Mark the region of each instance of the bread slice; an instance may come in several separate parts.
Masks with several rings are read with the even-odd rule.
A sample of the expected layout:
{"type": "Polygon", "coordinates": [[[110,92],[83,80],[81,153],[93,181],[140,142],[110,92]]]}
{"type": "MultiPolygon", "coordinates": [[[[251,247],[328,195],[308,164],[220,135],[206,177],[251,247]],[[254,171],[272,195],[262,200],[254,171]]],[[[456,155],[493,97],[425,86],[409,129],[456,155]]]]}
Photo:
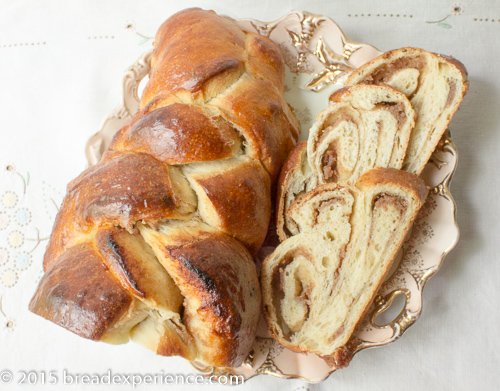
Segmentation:
{"type": "Polygon", "coordinates": [[[415,122],[415,113],[405,95],[391,87],[371,85],[357,85],[350,88],[344,88],[335,92],[330,98],[330,104],[318,117],[309,134],[307,150],[309,163],[319,178],[319,183],[338,182],[345,182],[353,185],[358,177],[368,170],[375,167],[386,167],[401,168],[403,163],[410,134],[415,122]]]}
{"type": "Polygon", "coordinates": [[[272,335],[283,345],[295,351],[314,353],[333,361],[340,367],[348,364],[349,351],[348,343],[357,325],[368,309],[427,195],[427,190],[423,182],[414,174],[391,168],[375,168],[362,175],[353,186],[343,183],[330,183],[321,185],[297,199],[287,210],[287,216],[294,221],[298,231],[296,235],[282,242],[277,248],[263,263],[261,276],[264,310],[272,335]]]}
{"type": "Polygon", "coordinates": [[[278,234],[281,240],[298,232],[296,226],[284,213],[297,197],[320,184],[332,182],[344,182],[352,185],[365,172],[375,167],[390,167],[400,169],[403,164],[411,132],[415,123],[415,113],[409,101],[404,94],[389,86],[365,85],[357,85],[339,90],[330,97],[330,105],[318,115],[317,119],[310,131],[307,143],[297,145],[289,157],[282,172],[277,217],[278,234]]]}
{"type": "Polygon", "coordinates": [[[428,52],[422,49],[414,48],[402,48],[387,52],[364,65],[351,73],[346,82],[348,86],[362,83],[381,84],[389,85],[404,93],[410,101],[417,115],[415,127],[412,132],[403,169],[420,175],[466,93],[468,88],[467,72],[463,64],[453,58],[428,52]]]}

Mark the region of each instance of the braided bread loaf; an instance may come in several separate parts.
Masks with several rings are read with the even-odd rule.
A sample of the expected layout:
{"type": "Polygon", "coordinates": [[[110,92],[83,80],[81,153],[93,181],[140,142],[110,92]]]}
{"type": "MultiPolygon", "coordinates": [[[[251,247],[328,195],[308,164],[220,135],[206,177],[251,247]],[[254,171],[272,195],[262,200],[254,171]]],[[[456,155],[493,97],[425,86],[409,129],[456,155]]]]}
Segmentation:
{"type": "Polygon", "coordinates": [[[428,52],[422,49],[414,48],[403,48],[387,52],[362,66],[350,74],[346,82],[348,86],[361,83],[385,84],[393,87],[404,93],[410,101],[417,115],[415,126],[410,139],[403,169],[412,173],[420,174],[443,135],[467,91],[468,87],[467,72],[463,64],[453,58],[428,52]]]}
{"type": "Polygon", "coordinates": [[[375,168],[362,175],[353,186],[345,183],[330,183],[321,185],[297,199],[286,212],[297,224],[298,233],[281,243],[277,248],[263,263],[261,276],[264,310],[272,335],[283,345],[297,352],[312,352],[329,359],[338,367],[347,365],[353,353],[348,343],[355,328],[366,312],[391,265],[427,194],[426,186],[416,175],[392,168],[375,168]]]}
{"type": "Polygon", "coordinates": [[[278,193],[277,228],[281,241],[299,232],[295,222],[285,213],[298,197],[319,185],[331,182],[343,182],[353,185],[360,175],[374,167],[391,167],[400,169],[403,163],[409,138],[415,122],[415,113],[405,95],[389,86],[365,85],[358,85],[336,91],[330,98],[330,105],[318,115],[317,119],[310,131],[308,141],[299,143],[290,155],[282,171],[278,193]]]}
{"type": "Polygon", "coordinates": [[[283,97],[284,81],[284,63],[280,50],[267,38],[243,31],[230,20],[200,9],[189,9],[174,15],[161,26],[155,40],[149,81],[142,96],[141,109],[126,126],[119,131],[100,161],[71,182],[57,217],[44,260],[45,273],[30,304],[30,310],[85,338],[115,343],[127,342],[130,338],[162,355],[178,355],[213,366],[238,366],[247,355],[254,337],[260,310],[260,288],[252,255],[258,251],[266,234],[270,216],[270,192],[285,157],[298,137],[298,125],[283,97]]]}

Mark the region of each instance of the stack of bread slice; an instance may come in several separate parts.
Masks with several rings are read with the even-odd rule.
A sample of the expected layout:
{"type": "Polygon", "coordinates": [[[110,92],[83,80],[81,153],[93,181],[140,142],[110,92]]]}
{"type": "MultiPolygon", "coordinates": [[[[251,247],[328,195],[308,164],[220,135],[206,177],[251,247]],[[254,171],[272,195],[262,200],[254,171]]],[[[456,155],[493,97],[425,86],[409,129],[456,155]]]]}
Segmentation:
{"type": "Polygon", "coordinates": [[[418,177],[427,163],[468,89],[467,73],[463,65],[456,60],[414,48],[404,48],[387,52],[356,70],[347,78],[346,87],[331,95],[330,104],[318,117],[310,132],[308,140],[298,144],[290,154],[281,174],[278,190],[277,221],[278,236],[282,242],[263,263],[261,275],[264,311],[272,336],[285,346],[297,352],[310,352],[320,355],[338,367],[347,366],[353,354],[353,348],[349,342],[358,323],[362,320],[389,270],[427,195],[425,183],[418,177]]]}

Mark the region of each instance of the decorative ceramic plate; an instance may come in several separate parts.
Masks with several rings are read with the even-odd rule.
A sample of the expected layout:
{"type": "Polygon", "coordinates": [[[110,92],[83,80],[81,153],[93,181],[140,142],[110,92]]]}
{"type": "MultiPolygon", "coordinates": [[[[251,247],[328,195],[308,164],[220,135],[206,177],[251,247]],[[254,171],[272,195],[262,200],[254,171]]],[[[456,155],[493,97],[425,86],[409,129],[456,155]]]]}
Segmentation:
{"type": "MultiPolygon", "coordinates": [[[[430,190],[429,196],[404,244],[392,269],[381,288],[364,320],[359,324],[353,336],[358,352],[366,348],[385,345],[397,339],[418,319],[422,309],[422,292],[427,279],[438,271],[444,257],[456,244],[459,234],[455,218],[455,204],[449,190],[449,183],[456,167],[457,153],[448,130],[421,175],[430,190]]],[[[307,133],[317,114],[325,108],[330,94],[341,86],[349,72],[382,53],[371,46],[350,41],[333,21],[327,17],[296,10],[274,22],[268,23],[245,19],[235,21],[243,28],[267,36],[279,45],[283,52],[288,66],[285,80],[287,101],[294,107],[296,114],[302,125],[302,139],[307,139],[307,133]]],[[[247,379],[259,374],[267,374],[284,378],[300,378],[312,382],[320,382],[337,369],[316,355],[295,353],[285,348],[268,336],[266,324],[262,317],[252,350],[245,362],[238,368],[214,368],[192,363],[194,369],[201,374],[229,374],[242,375],[247,379]]],[[[123,100],[104,121],[100,131],[89,140],[86,149],[88,162],[91,166],[97,162],[116,131],[128,121],[139,108],[138,92],[149,69],[150,50],[126,71],[123,81],[123,100]]],[[[274,247],[266,244],[258,255],[262,258],[273,251],[274,247]]]]}

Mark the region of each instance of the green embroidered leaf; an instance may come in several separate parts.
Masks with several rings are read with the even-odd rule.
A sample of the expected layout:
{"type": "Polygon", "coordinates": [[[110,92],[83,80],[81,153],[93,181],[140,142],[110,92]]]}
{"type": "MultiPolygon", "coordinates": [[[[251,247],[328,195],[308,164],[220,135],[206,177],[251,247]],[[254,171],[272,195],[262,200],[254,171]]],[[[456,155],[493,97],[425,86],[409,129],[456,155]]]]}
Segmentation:
{"type": "Polygon", "coordinates": [[[438,26],[442,27],[446,29],[450,29],[452,26],[450,24],[444,23],[438,23],[438,26]]]}
{"type": "Polygon", "coordinates": [[[146,38],[148,37],[141,39],[138,43],[138,45],[141,45],[149,41],[150,39],[151,38],[146,38]]]}

